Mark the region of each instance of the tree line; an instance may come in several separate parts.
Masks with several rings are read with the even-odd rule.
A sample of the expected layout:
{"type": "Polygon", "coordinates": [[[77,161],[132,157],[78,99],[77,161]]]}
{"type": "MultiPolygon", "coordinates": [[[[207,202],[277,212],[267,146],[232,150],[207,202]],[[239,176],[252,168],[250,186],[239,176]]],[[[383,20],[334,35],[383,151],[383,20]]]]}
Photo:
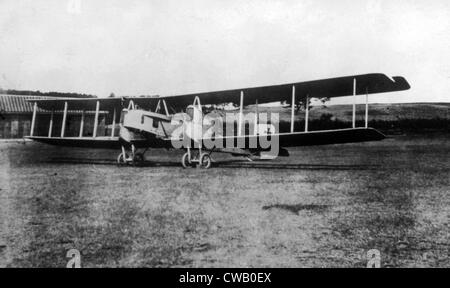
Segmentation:
{"type": "Polygon", "coordinates": [[[36,96],[57,97],[61,97],[82,98],[97,98],[97,96],[89,94],[74,93],[68,92],[56,92],[52,91],[50,92],[46,92],[26,90],[3,89],[2,89],[0,87],[0,94],[15,95],[32,96],[36,96]]]}

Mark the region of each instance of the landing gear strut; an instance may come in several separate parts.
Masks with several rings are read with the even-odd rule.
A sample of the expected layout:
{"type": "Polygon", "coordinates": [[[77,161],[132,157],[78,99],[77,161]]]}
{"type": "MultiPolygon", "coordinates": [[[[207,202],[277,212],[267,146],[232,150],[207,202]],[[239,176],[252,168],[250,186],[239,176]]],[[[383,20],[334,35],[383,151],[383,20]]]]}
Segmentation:
{"type": "Polygon", "coordinates": [[[212,161],[210,155],[213,152],[207,153],[202,153],[201,148],[200,148],[198,153],[194,156],[190,148],[187,148],[187,152],[183,155],[181,162],[183,167],[186,168],[193,167],[195,164],[197,168],[209,169],[211,166],[212,161]]]}
{"type": "Polygon", "coordinates": [[[137,150],[133,144],[131,144],[131,151],[127,151],[123,145],[122,148],[122,152],[118,155],[117,160],[118,165],[128,165],[126,164],[137,165],[142,164],[145,160],[145,156],[144,156],[147,149],[146,149],[142,152],[137,152],[137,150]]]}

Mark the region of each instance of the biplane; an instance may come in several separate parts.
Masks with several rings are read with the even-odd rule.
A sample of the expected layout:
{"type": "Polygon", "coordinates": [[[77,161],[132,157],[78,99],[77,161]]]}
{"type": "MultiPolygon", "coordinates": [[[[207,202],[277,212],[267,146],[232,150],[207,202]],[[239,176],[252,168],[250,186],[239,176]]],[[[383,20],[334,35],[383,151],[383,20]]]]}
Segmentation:
{"type": "Polygon", "coordinates": [[[216,152],[230,153],[235,156],[243,156],[250,160],[263,158],[269,149],[263,139],[276,142],[279,148],[275,156],[288,156],[287,148],[296,146],[332,144],[382,140],[386,137],[375,129],[368,127],[368,115],[369,111],[368,96],[372,94],[408,90],[410,86],[404,77],[390,77],[379,73],[350,76],[269,86],[180,95],[136,97],[78,99],[72,98],[63,98],[36,100],[27,100],[34,102],[30,136],[26,138],[49,144],[68,146],[98,148],[116,148],[120,151],[116,161],[120,164],[134,164],[144,161],[144,153],[151,148],[174,148],[186,150],[180,161],[185,168],[195,166],[207,169],[212,165],[211,153],[216,152]],[[308,128],[309,102],[311,98],[331,98],[354,95],[352,118],[352,128],[312,131],[308,128]],[[211,124],[205,122],[204,110],[218,105],[232,103],[238,111],[237,130],[231,133],[205,133],[205,127],[211,124]],[[270,123],[260,123],[258,108],[260,104],[276,102],[286,103],[291,108],[290,131],[279,131],[270,123]],[[50,114],[48,135],[35,135],[35,126],[38,110],[50,114]],[[81,118],[78,136],[66,136],[65,132],[67,119],[69,113],[79,113],[81,118]],[[358,95],[365,96],[365,126],[356,127],[356,103],[358,95]],[[296,111],[301,103],[305,103],[305,127],[300,131],[295,131],[294,126],[296,111]],[[111,128],[110,134],[106,136],[97,134],[100,113],[107,114],[111,128]],[[253,121],[253,129],[245,129],[243,109],[250,106],[254,107],[256,116],[253,121]],[[83,132],[86,113],[95,114],[92,135],[86,136],[83,132]],[[54,115],[58,113],[62,114],[61,130],[58,136],[52,135],[54,115]],[[208,141],[214,145],[205,145],[208,141]]]}

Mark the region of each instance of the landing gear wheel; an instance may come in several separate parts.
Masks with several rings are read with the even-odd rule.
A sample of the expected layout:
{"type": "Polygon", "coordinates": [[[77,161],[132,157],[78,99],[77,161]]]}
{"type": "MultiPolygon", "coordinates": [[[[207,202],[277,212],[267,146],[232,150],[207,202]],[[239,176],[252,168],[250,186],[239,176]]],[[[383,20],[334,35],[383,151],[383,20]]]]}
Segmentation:
{"type": "Polygon", "coordinates": [[[204,169],[206,169],[210,168],[211,164],[211,158],[209,154],[202,154],[200,158],[200,167],[204,169]]]}
{"type": "Polygon", "coordinates": [[[186,152],[183,156],[182,159],[181,163],[182,163],[183,168],[188,168],[192,165],[191,164],[189,160],[189,153],[186,152]]]}
{"type": "Polygon", "coordinates": [[[181,158],[181,166],[182,164],[184,169],[193,167],[192,166],[192,162],[189,159],[189,153],[185,152],[187,153],[184,153],[183,158],[181,158]]]}
{"type": "Polygon", "coordinates": [[[144,156],[142,153],[136,153],[133,158],[133,165],[141,164],[145,161],[144,156]]]}
{"type": "Polygon", "coordinates": [[[125,155],[122,153],[120,153],[117,158],[117,161],[118,165],[126,165],[127,163],[128,156],[126,153],[125,155]]]}

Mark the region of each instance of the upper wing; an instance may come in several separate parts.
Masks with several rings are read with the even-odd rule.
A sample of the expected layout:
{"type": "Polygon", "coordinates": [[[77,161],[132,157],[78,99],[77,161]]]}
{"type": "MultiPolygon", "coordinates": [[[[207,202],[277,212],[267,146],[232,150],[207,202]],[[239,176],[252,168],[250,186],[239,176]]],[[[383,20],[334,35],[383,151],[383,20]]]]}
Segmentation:
{"type": "Polygon", "coordinates": [[[97,101],[100,103],[100,110],[104,110],[111,111],[116,108],[126,107],[131,100],[140,107],[147,110],[153,109],[156,107],[158,100],[165,99],[168,105],[177,110],[184,109],[193,102],[196,96],[198,96],[202,105],[213,104],[233,103],[240,104],[240,92],[244,92],[244,106],[255,104],[256,100],[260,104],[281,101],[285,101],[290,102],[292,98],[292,87],[295,86],[296,95],[296,99],[302,99],[307,96],[312,97],[335,97],[348,96],[353,94],[353,83],[356,78],[356,94],[358,95],[400,91],[409,89],[410,86],[404,78],[399,76],[390,78],[384,74],[365,74],[360,75],[326,79],[277,85],[210,92],[168,96],[136,97],[114,98],[93,98],[89,99],[71,98],[59,98],[48,100],[28,100],[33,102],[37,102],[39,108],[47,110],[63,110],[64,106],[64,102],[68,102],[68,110],[95,110],[97,101]]]}
{"type": "Polygon", "coordinates": [[[97,101],[100,103],[100,110],[106,110],[110,111],[117,107],[122,107],[122,100],[119,98],[90,98],[86,99],[74,98],[54,98],[52,99],[37,99],[39,100],[31,99],[27,99],[27,101],[32,102],[36,102],[39,108],[46,110],[62,111],[66,101],[68,104],[68,110],[75,110],[82,111],[80,110],[92,111],[96,110],[97,101]]]}
{"type": "Polygon", "coordinates": [[[240,103],[240,92],[244,91],[244,106],[255,104],[256,100],[260,104],[281,101],[285,101],[290,102],[292,98],[292,87],[295,86],[296,95],[296,99],[302,99],[307,96],[312,97],[337,97],[353,95],[353,83],[356,78],[356,94],[359,95],[380,93],[407,90],[410,86],[405,78],[397,76],[391,79],[384,74],[365,74],[360,75],[326,79],[305,82],[301,82],[278,85],[237,89],[202,93],[198,93],[163,97],[172,107],[177,106],[185,107],[193,102],[196,96],[198,96],[202,105],[205,104],[240,103]]]}
{"type": "Polygon", "coordinates": [[[64,108],[65,102],[67,102],[69,111],[73,111],[75,110],[79,111],[83,110],[90,111],[95,111],[96,109],[97,102],[99,102],[99,109],[103,111],[112,111],[115,109],[120,109],[123,107],[127,107],[131,99],[132,101],[140,107],[146,110],[154,109],[159,99],[162,99],[158,97],[124,97],[122,98],[91,98],[87,99],[73,98],[65,98],[43,99],[29,99],[26,101],[32,102],[36,102],[39,108],[46,110],[62,111],[64,108]]]}

